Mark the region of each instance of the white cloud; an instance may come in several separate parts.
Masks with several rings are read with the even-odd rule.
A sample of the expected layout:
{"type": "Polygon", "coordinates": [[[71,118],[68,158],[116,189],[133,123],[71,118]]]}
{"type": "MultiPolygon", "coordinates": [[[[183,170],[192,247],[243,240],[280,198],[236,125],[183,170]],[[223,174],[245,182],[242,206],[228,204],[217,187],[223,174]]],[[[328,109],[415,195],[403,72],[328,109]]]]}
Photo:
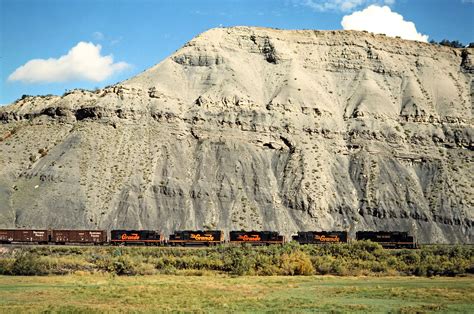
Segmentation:
{"type": "Polygon", "coordinates": [[[79,42],[76,46],[71,49],[67,54],[58,58],[42,59],[34,59],[29,61],[15,70],[8,78],[9,81],[21,81],[29,83],[60,82],[79,80],[84,80],[98,82],[105,80],[114,74],[131,66],[124,62],[113,63],[113,55],[101,56],[101,46],[85,42],[79,42]]]}
{"type": "Polygon", "coordinates": [[[350,15],[344,16],[341,23],[345,30],[357,30],[361,31],[363,30],[375,33],[381,33],[392,37],[399,36],[402,38],[410,40],[416,40],[424,42],[428,42],[428,36],[417,32],[414,22],[405,21],[402,15],[392,11],[387,5],[382,7],[374,5],[371,5],[363,10],[355,12],[350,15]]]}
{"type": "Polygon", "coordinates": [[[366,6],[371,4],[392,5],[395,3],[395,0],[301,0],[295,0],[300,4],[307,6],[317,11],[340,11],[347,12],[352,11],[361,7],[366,6]]]}
{"type": "Polygon", "coordinates": [[[104,39],[105,37],[103,33],[98,31],[97,31],[92,34],[94,39],[99,41],[104,39]]]}
{"type": "Polygon", "coordinates": [[[121,42],[123,38],[121,35],[120,37],[113,39],[110,41],[110,45],[112,45],[112,46],[117,44],[121,42]]]}

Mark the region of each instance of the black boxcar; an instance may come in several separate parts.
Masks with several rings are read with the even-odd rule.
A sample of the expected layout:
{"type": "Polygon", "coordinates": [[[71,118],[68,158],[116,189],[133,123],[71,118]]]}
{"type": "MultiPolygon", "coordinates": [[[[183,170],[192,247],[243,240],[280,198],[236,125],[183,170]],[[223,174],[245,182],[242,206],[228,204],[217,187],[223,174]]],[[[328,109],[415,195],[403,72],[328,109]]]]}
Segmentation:
{"type": "Polygon", "coordinates": [[[293,240],[301,244],[319,244],[342,243],[347,243],[348,237],[346,231],[305,231],[303,232],[298,232],[298,235],[293,236],[293,240]]]}
{"type": "Polygon", "coordinates": [[[381,244],[385,248],[417,248],[417,245],[415,241],[413,236],[409,236],[407,232],[393,231],[382,231],[378,232],[368,231],[357,231],[356,234],[356,240],[369,240],[381,244]]]}
{"type": "Polygon", "coordinates": [[[210,245],[219,244],[224,242],[224,235],[223,231],[219,230],[198,230],[194,231],[188,230],[182,231],[176,231],[170,235],[168,243],[171,245],[178,245],[197,244],[201,244],[210,245]]]}
{"type": "Polygon", "coordinates": [[[104,230],[51,230],[51,242],[58,244],[103,244],[107,243],[107,232],[104,230]]]}
{"type": "Polygon", "coordinates": [[[0,229],[0,243],[33,243],[44,244],[48,243],[49,239],[49,230],[25,229],[0,229]]]}
{"type": "Polygon", "coordinates": [[[231,231],[229,234],[229,238],[231,243],[249,243],[254,245],[277,244],[283,244],[285,240],[284,236],[278,234],[278,232],[272,231],[231,231]]]}
{"type": "Polygon", "coordinates": [[[110,242],[117,245],[120,244],[131,244],[154,245],[160,245],[164,243],[164,237],[160,232],[152,230],[111,230],[111,237],[110,242]]]}

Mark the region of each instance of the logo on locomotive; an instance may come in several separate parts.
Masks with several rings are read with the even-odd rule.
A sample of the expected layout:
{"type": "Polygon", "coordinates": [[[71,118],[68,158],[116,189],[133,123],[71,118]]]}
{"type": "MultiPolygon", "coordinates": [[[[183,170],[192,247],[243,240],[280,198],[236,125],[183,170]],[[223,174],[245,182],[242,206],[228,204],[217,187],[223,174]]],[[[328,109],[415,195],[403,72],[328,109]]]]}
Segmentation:
{"type": "Polygon", "coordinates": [[[238,238],[239,240],[244,241],[261,241],[261,239],[259,235],[257,234],[253,234],[249,236],[250,235],[244,234],[246,235],[239,235],[238,238]]]}
{"type": "Polygon", "coordinates": [[[335,235],[330,236],[326,237],[325,235],[316,235],[315,238],[315,240],[322,242],[340,242],[340,240],[339,236],[335,235]]]}
{"type": "Polygon", "coordinates": [[[211,234],[203,234],[205,235],[197,234],[192,234],[191,233],[190,238],[195,240],[198,241],[213,241],[214,239],[213,235],[211,234]]]}
{"type": "Polygon", "coordinates": [[[122,234],[121,239],[124,240],[139,240],[140,238],[140,236],[136,233],[134,233],[129,235],[125,234],[122,234]]]}

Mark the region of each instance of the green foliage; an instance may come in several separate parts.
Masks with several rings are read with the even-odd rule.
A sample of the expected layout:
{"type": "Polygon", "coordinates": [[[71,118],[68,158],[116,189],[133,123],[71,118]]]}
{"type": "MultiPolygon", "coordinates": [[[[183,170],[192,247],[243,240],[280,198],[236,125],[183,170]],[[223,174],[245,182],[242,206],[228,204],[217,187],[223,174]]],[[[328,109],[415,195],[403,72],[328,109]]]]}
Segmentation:
{"type": "MultiPolygon", "coordinates": [[[[438,43],[434,40],[430,40],[430,44],[438,44],[444,46],[455,48],[462,48],[466,46],[461,42],[457,40],[453,40],[451,41],[447,39],[443,39],[438,43]]],[[[471,43],[467,46],[470,48],[472,43],[471,43]]]]}
{"type": "Polygon", "coordinates": [[[460,48],[464,47],[464,43],[463,45],[460,41],[456,40],[451,41],[446,39],[444,39],[438,44],[445,46],[456,48],[460,48]]]}
{"type": "Polygon", "coordinates": [[[281,262],[280,267],[282,275],[310,275],[314,274],[314,268],[312,263],[307,253],[300,251],[295,251],[289,254],[285,253],[281,256],[281,262]]]}
{"type": "Polygon", "coordinates": [[[21,253],[15,260],[11,266],[11,274],[14,275],[26,276],[37,275],[45,275],[49,273],[49,267],[48,262],[41,259],[38,255],[27,252],[25,253],[21,253]]]}
{"type": "Polygon", "coordinates": [[[177,248],[121,247],[24,247],[12,250],[9,254],[5,254],[0,257],[0,274],[11,275],[28,275],[65,274],[77,272],[102,272],[128,276],[132,275],[196,273],[206,274],[210,272],[225,273],[233,276],[252,275],[266,276],[279,275],[322,275],[329,274],[341,276],[354,275],[404,275],[427,276],[456,276],[474,273],[474,248],[467,246],[426,246],[417,250],[385,250],[378,244],[365,241],[358,241],[349,244],[309,245],[301,245],[294,243],[264,247],[238,246],[220,246],[208,248],[183,249],[177,248]]]}
{"type": "Polygon", "coordinates": [[[15,260],[12,258],[0,258],[0,275],[10,275],[12,274],[12,270],[13,264],[15,260]]]}
{"type": "MultiPolygon", "coordinates": [[[[243,275],[247,275],[251,274],[251,270],[255,268],[255,260],[251,256],[251,252],[249,247],[235,247],[228,249],[225,255],[226,265],[225,270],[227,270],[230,274],[239,276],[243,275]]],[[[263,268],[261,264],[259,268],[263,268]]]]}

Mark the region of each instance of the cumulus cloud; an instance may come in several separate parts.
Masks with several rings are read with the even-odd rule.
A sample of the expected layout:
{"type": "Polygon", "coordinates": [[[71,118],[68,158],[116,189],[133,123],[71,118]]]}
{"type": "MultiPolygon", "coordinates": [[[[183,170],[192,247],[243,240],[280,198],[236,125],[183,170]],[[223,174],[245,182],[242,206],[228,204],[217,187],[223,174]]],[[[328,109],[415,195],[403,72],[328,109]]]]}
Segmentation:
{"type": "Polygon", "coordinates": [[[382,7],[375,5],[371,5],[363,10],[355,12],[349,15],[344,16],[341,23],[345,30],[357,30],[361,31],[363,30],[375,33],[382,33],[392,37],[399,36],[405,39],[426,42],[428,41],[428,36],[417,32],[414,22],[405,21],[402,15],[392,11],[387,5],[382,7]]]}
{"type": "Polygon", "coordinates": [[[29,61],[15,70],[8,78],[9,81],[21,81],[29,83],[60,82],[80,80],[99,82],[104,80],[116,73],[129,67],[130,65],[124,62],[120,62],[114,63],[112,55],[101,56],[101,46],[88,42],[79,42],[76,46],[69,50],[67,54],[58,58],[42,59],[34,59],[29,61]]]}
{"type": "Polygon", "coordinates": [[[395,0],[303,0],[298,2],[301,4],[307,6],[317,11],[339,11],[348,12],[359,8],[363,6],[367,6],[371,4],[389,5],[393,5],[395,2],[395,0]]]}

